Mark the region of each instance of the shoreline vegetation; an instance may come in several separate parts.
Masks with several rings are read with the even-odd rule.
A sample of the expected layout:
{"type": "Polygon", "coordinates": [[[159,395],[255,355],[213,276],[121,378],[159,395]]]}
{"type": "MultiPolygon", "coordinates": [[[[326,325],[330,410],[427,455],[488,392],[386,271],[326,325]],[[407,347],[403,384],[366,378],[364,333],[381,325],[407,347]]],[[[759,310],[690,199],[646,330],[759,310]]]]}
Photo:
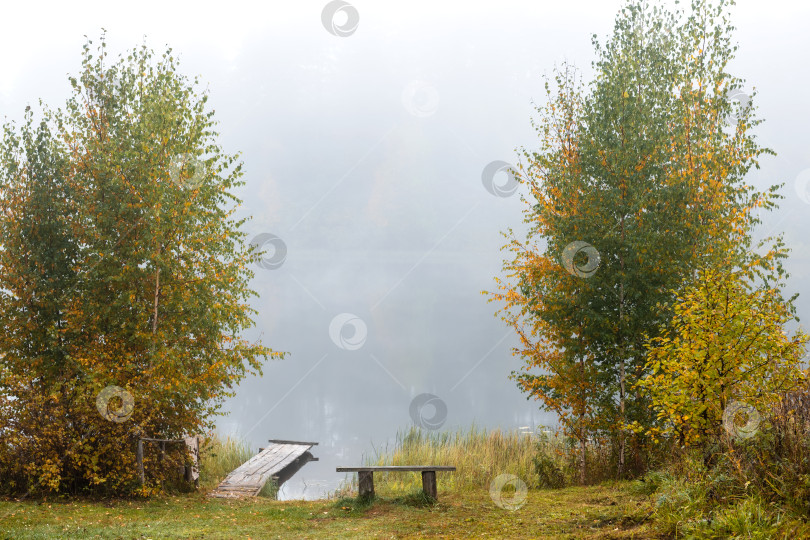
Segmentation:
{"type": "Polygon", "coordinates": [[[217,413],[246,376],[262,375],[263,360],[281,360],[288,354],[242,337],[260,314],[250,304],[255,265],[267,270],[270,232],[249,241],[236,192],[246,183],[240,154],[224,153],[206,88],[199,79],[183,75],[170,47],[161,55],[144,44],[112,61],[103,32],[97,43],[87,37],[65,108],[26,107],[23,124],[4,123],[0,146],[0,349],[0,514],[0,538],[371,538],[375,537],[618,538],[810,538],[810,372],[805,363],[810,334],[787,330],[800,319],[785,262],[793,249],[778,230],[754,244],[764,225],[762,212],[776,210],[784,183],[757,188],[746,177],[775,151],[760,144],[755,128],[761,123],[756,87],[730,72],[738,52],[730,12],[735,0],[695,0],[671,10],[656,0],[627,0],[605,40],[593,34],[593,78],[567,61],[544,78],[545,100],[532,104],[535,142],[518,150],[518,164],[501,168],[520,193],[525,234],[506,229],[503,264],[491,291],[481,291],[519,340],[511,352],[522,364],[509,376],[526,396],[556,418],[560,432],[523,433],[470,427],[456,432],[400,430],[392,447],[373,449],[364,462],[378,465],[453,464],[455,472],[438,472],[438,501],[422,494],[418,473],[376,474],[376,496],[358,498],[354,474],[325,500],[278,502],[275,485],[265,486],[260,497],[237,501],[206,497],[224,476],[255,453],[245,441],[210,436],[203,443],[199,490],[177,476],[190,457],[183,444],[154,446],[144,455],[141,441],[165,441],[214,428],[217,413]]]}
{"type": "MultiPolygon", "coordinates": [[[[592,485],[576,485],[578,460],[572,453],[573,443],[554,433],[527,434],[515,431],[486,430],[473,426],[454,432],[429,432],[413,428],[399,431],[393,448],[383,447],[364,459],[366,464],[391,465],[427,462],[456,465],[456,473],[439,473],[439,501],[426,500],[422,494],[419,474],[375,474],[376,497],[372,500],[357,499],[356,479],[350,478],[326,499],[277,501],[270,485],[259,497],[239,501],[215,500],[206,496],[226,474],[254,453],[246,442],[233,438],[208,437],[202,448],[199,491],[148,498],[97,499],[57,497],[0,500],[0,538],[203,538],[287,538],[414,537],[418,536],[463,537],[558,538],[805,537],[810,535],[804,516],[793,507],[768,498],[752,481],[739,493],[735,479],[703,464],[703,459],[688,452],[676,456],[671,463],[634,480],[595,479],[592,485]],[[507,481],[496,482],[507,474],[507,481]]],[[[774,433],[772,427],[758,444],[767,445],[774,433]]],[[[600,456],[598,447],[593,446],[593,456],[600,456]]],[[[751,448],[738,452],[742,459],[751,448]]],[[[788,478],[781,478],[782,486],[788,485],[788,478]]]]}

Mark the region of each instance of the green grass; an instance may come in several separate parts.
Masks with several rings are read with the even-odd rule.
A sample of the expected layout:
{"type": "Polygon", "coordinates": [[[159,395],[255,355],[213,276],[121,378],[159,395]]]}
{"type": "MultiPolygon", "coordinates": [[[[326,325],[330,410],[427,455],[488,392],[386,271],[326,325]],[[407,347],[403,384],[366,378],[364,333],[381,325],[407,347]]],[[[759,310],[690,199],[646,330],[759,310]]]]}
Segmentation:
{"type": "Polygon", "coordinates": [[[534,458],[542,454],[555,467],[564,467],[563,446],[559,439],[529,437],[517,433],[487,432],[475,428],[454,433],[429,433],[413,430],[398,434],[397,445],[364,461],[375,464],[455,464],[457,472],[438,474],[438,501],[430,500],[421,492],[421,476],[417,473],[375,473],[375,497],[364,500],[356,497],[355,476],[329,499],[317,501],[274,501],[274,486],[266,486],[264,496],[240,501],[212,499],[205,496],[227,473],[254,454],[247,445],[235,439],[211,439],[202,450],[200,493],[142,499],[102,501],[53,499],[0,502],[0,539],[77,538],[376,538],[734,538],[809,538],[810,527],[800,516],[790,515],[755,495],[732,498],[721,504],[708,497],[711,492],[726,493],[685,470],[654,472],[632,482],[607,482],[593,486],[541,489],[534,458]],[[500,506],[490,492],[493,478],[506,473],[520,478],[528,488],[526,501],[509,508],[518,499],[510,485],[504,490],[500,506]]]}
{"type": "Polygon", "coordinates": [[[91,502],[87,501],[56,502],[46,501],[0,502],[0,538],[19,539],[72,538],[194,538],[218,539],[233,538],[405,538],[425,537],[464,538],[655,538],[646,517],[650,512],[649,498],[633,494],[626,483],[557,490],[530,490],[526,504],[513,512],[496,506],[485,488],[462,493],[440,491],[437,504],[424,504],[417,492],[365,502],[354,498],[314,501],[280,501],[258,498],[240,501],[208,499],[200,494],[138,501],[91,502]]]}
{"type": "Polygon", "coordinates": [[[653,504],[652,517],[656,529],[671,538],[743,538],[747,539],[796,538],[810,538],[810,525],[806,521],[806,516],[787,512],[779,504],[768,503],[755,493],[727,498],[728,493],[710,488],[711,484],[699,478],[690,478],[669,473],[652,473],[647,476],[646,482],[636,481],[629,486],[633,493],[650,495],[653,504]]]}

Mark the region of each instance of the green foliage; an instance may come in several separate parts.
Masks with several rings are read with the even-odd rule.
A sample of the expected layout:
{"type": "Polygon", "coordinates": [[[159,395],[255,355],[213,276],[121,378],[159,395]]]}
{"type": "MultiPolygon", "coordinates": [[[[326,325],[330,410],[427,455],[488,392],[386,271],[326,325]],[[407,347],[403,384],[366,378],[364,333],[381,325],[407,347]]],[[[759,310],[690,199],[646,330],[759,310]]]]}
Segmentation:
{"type": "MultiPolygon", "coordinates": [[[[663,534],[687,538],[753,538],[770,539],[802,524],[795,518],[788,519],[777,509],[775,509],[755,492],[741,497],[726,498],[722,502],[716,501],[716,494],[727,485],[728,478],[721,475],[711,474],[705,471],[694,471],[690,479],[668,476],[660,487],[659,493],[655,497],[655,508],[654,513],[656,526],[663,534]]],[[[697,460],[694,464],[699,467],[697,460]]]]}
{"type": "Polygon", "coordinates": [[[595,484],[615,478],[615,461],[611,446],[595,440],[586,442],[584,446],[585,459],[588,464],[585,477],[581,476],[581,453],[584,449],[577,440],[556,434],[541,432],[536,436],[536,449],[533,461],[534,471],[537,477],[537,487],[542,488],[550,488],[554,489],[581,484],[595,484]]]}
{"type": "Polygon", "coordinates": [[[664,435],[675,436],[681,444],[706,444],[718,437],[722,428],[724,412],[735,401],[743,402],[759,411],[768,411],[779,401],[780,393],[797,388],[806,379],[800,364],[809,337],[800,329],[791,339],[783,329],[791,320],[791,302],[785,302],[780,293],[781,282],[774,278],[768,286],[755,287],[749,273],[704,269],[699,274],[695,285],[684,292],[676,302],[672,321],[659,337],[650,340],[646,368],[648,374],[637,383],[650,397],[661,424],[648,428],[654,438],[664,435]]]}
{"type": "Polygon", "coordinates": [[[637,482],[631,488],[637,493],[652,493],[656,526],[665,535],[701,538],[749,538],[806,537],[810,532],[806,519],[810,494],[810,422],[810,397],[806,392],[786,393],[766,412],[757,437],[741,441],[728,437],[719,438],[704,448],[694,447],[680,452],[646,489],[637,482]]]}
{"type": "MultiPolygon", "coordinates": [[[[260,372],[261,358],[281,356],[260,344],[247,342],[239,334],[253,324],[249,267],[258,255],[245,245],[244,220],[232,219],[239,202],[232,192],[241,182],[241,163],[218,146],[213,114],[196,84],[180,74],[170,49],[158,58],[144,45],[109,66],[104,39],[94,51],[89,39],[84,48],[81,73],[69,79],[74,92],[62,111],[46,109],[38,125],[29,110],[21,130],[5,124],[0,156],[0,321],[5,331],[0,337],[0,432],[0,476],[3,490],[15,491],[132,493],[138,489],[134,458],[137,437],[178,438],[212,428],[212,418],[235,384],[249,372],[260,372]]],[[[165,460],[148,445],[144,458],[149,482],[143,494],[159,489],[187,457],[183,445],[168,445],[165,460]]]]}
{"type": "MultiPolygon", "coordinates": [[[[595,437],[614,445],[618,474],[646,471],[652,446],[646,430],[658,422],[647,395],[635,386],[648,372],[645,338],[657,338],[670,320],[677,295],[696,280],[695,269],[747,265],[757,258],[751,251],[750,232],[757,222],[753,210],[774,208],[776,185],[761,194],[743,180],[761,156],[774,153],[758,144],[751,130],[759,123],[753,105],[736,111],[729,95],[745,82],[726,71],[735,54],[727,1],[693,0],[690,12],[672,12],[645,0],[629,1],[618,14],[612,35],[604,45],[592,39],[597,55],[594,80],[585,89],[571,65],[557,71],[555,92],[546,84],[547,101],[535,123],[540,149],[522,152],[525,161],[518,166],[519,178],[530,191],[524,215],[531,228],[526,242],[513,238],[507,247],[515,256],[503,265],[511,282],[498,282],[500,291],[490,298],[504,302],[503,318],[516,329],[522,345],[514,351],[525,359],[525,367],[513,376],[521,388],[557,414],[566,435],[581,442],[595,437]]],[[[761,269],[779,265],[782,249],[761,269]]],[[[580,459],[581,477],[586,477],[586,460],[580,459]]]]}
{"type": "Polygon", "coordinates": [[[634,494],[645,495],[651,495],[657,492],[667,477],[666,472],[656,471],[651,471],[630,483],[630,489],[634,494]]]}
{"type": "Polygon", "coordinates": [[[279,489],[275,482],[271,479],[263,485],[258,495],[258,496],[273,499],[277,498],[279,489]]]}
{"type": "Polygon", "coordinates": [[[724,509],[717,513],[712,523],[707,536],[714,538],[745,538],[769,540],[777,536],[780,531],[780,516],[774,514],[763,501],[756,497],[749,497],[730,507],[724,509]]]}
{"type": "Polygon", "coordinates": [[[563,472],[553,457],[543,453],[539,453],[534,457],[533,461],[535,472],[537,476],[537,483],[539,488],[560,488],[565,486],[566,480],[563,472]]]}

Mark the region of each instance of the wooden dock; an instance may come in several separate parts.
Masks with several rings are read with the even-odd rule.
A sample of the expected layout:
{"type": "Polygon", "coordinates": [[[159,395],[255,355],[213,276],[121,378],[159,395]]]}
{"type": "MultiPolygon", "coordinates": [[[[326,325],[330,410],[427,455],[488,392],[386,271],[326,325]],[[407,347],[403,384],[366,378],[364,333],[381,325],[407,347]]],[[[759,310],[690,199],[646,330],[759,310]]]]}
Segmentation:
{"type": "Polygon", "coordinates": [[[256,496],[268,481],[273,480],[279,487],[290,478],[308,462],[318,460],[309,451],[317,442],[305,442],[282,440],[270,440],[268,446],[229,474],[209,496],[223,498],[238,498],[256,496]]]}

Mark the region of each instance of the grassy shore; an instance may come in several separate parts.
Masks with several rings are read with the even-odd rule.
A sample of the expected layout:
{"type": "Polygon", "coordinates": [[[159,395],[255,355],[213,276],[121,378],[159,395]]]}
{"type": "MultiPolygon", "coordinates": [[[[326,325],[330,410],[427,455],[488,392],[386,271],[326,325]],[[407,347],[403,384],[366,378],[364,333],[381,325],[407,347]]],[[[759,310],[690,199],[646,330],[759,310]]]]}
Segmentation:
{"type": "Polygon", "coordinates": [[[415,495],[380,499],[364,505],[355,499],[311,501],[280,501],[264,498],[236,501],[209,499],[199,494],[138,501],[0,502],[0,538],[18,539],[85,538],[198,538],[215,539],[238,538],[472,538],[655,538],[655,534],[646,519],[649,514],[649,497],[635,494],[627,483],[557,490],[530,490],[525,504],[512,511],[496,506],[487,490],[480,489],[462,493],[440,489],[438,504],[425,506],[415,495]]]}
{"type": "Polygon", "coordinates": [[[365,461],[383,464],[425,463],[452,464],[459,469],[453,473],[438,473],[439,499],[434,505],[421,496],[421,476],[416,473],[374,475],[378,497],[372,501],[358,501],[352,480],[326,501],[277,501],[265,496],[241,501],[210,499],[205,496],[226,474],[254,453],[243,441],[213,438],[203,447],[199,493],[141,500],[94,501],[72,500],[0,501],[0,538],[411,538],[422,537],[465,538],[647,538],[655,536],[649,525],[649,496],[635,494],[629,483],[621,483],[557,490],[538,490],[532,460],[538,451],[537,440],[518,433],[487,432],[474,428],[454,433],[429,433],[413,430],[399,433],[396,445],[365,461]],[[509,483],[494,498],[490,491],[492,478],[504,474],[520,479],[528,490],[525,501],[509,483]]]}
{"type": "Polygon", "coordinates": [[[263,490],[263,496],[237,502],[205,497],[228,472],[256,453],[241,441],[210,439],[203,448],[199,492],[188,494],[141,499],[105,501],[47,497],[33,500],[0,500],[0,539],[81,538],[420,538],[810,538],[810,527],[804,514],[785,510],[753,493],[737,493],[727,487],[728,481],[694,469],[653,472],[640,480],[551,489],[547,485],[570,485],[570,469],[564,456],[564,441],[554,436],[528,436],[518,433],[488,432],[474,428],[454,433],[438,433],[409,430],[398,434],[395,447],[379,449],[365,460],[368,464],[393,465],[424,463],[455,465],[458,471],[438,473],[439,501],[428,501],[421,493],[421,476],[417,473],[375,474],[376,498],[368,502],[356,499],[356,475],[348,475],[346,484],[328,499],[316,501],[275,501],[272,489],[263,490]],[[498,477],[512,480],[499,483],[498,477]]]}

